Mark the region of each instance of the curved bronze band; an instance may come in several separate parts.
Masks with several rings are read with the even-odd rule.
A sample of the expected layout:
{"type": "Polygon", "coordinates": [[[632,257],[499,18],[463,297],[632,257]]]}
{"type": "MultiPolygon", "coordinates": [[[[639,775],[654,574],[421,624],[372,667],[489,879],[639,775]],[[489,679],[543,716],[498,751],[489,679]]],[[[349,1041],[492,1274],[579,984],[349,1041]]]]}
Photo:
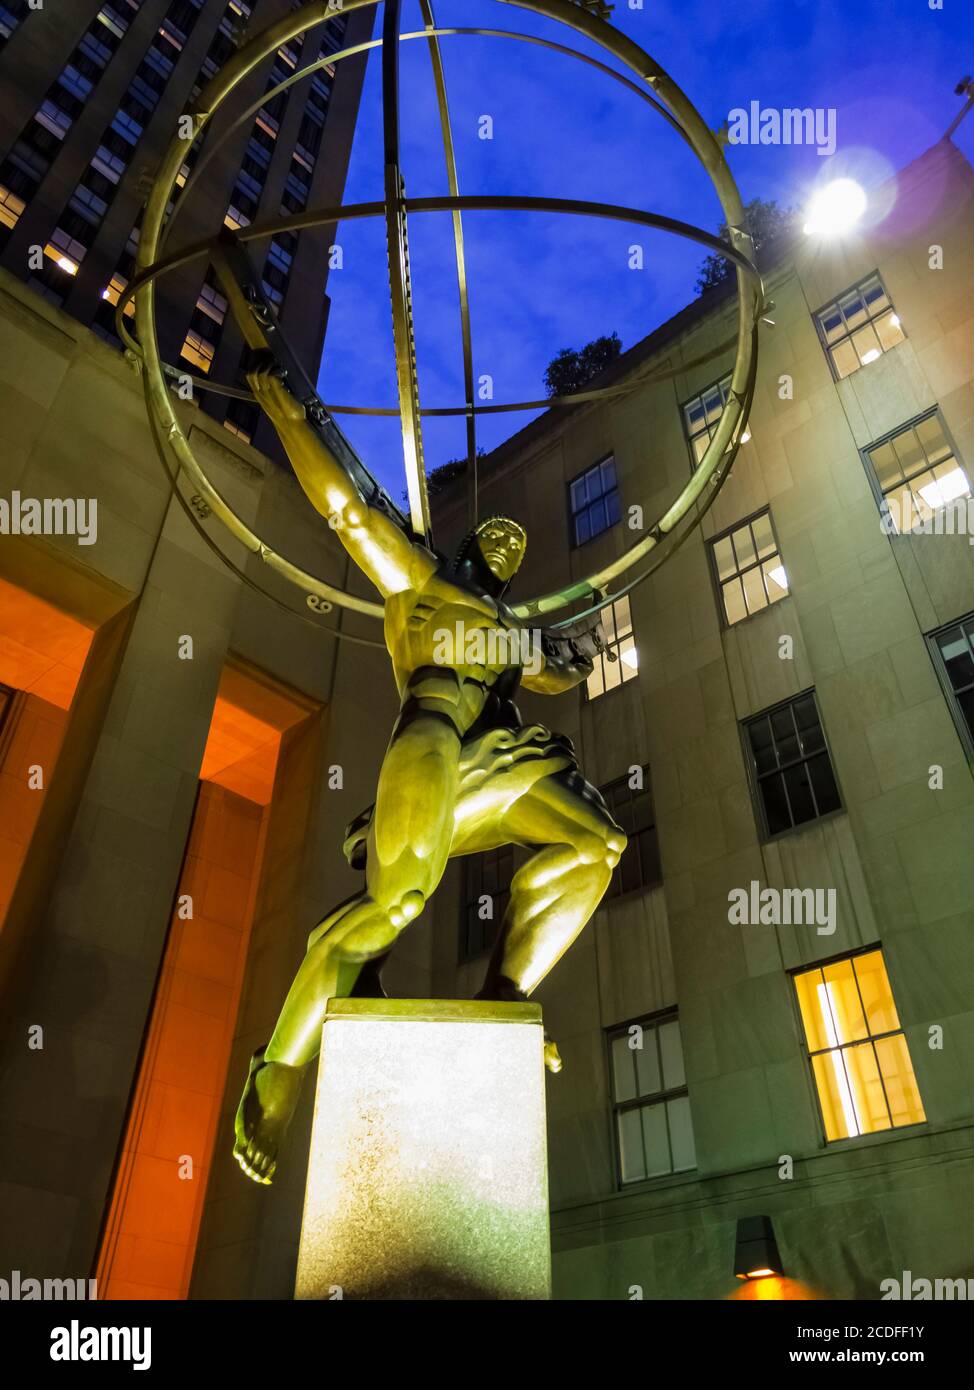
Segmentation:
{"type": "MultiPolygon", "coordinates": [[[[709,174],[719,198],[731,239],[730,245],[675,220],[626,210],[626,219],[676,232],[708,246],[736,264],[739,294],[737,348],[728,401],[710,444],[687,486],[642,539],[604,571],[514,608],[518,616],[553,612],[571,602],[604,590],[609,582],[675,533],[683,517],[698,520],[710,504],[738,448],[749,401],[756,336],[753,329],[763,305],[760,279],[747,254],[754,248],[743,226],[743,205],[718,141],[668,74],[632,41],[569,0],[501,0],[565,24],[586,36],[635,73],[665,108],[709,174]]],[[[279,573],[312,594],[379,617],[383,606],[340,592],[277,555],[234,512],[199,467],[176,416],[166,385],[155,336],[153,275],[163,267],[157,263],[169,199],[185,156],[186,142],[177,138],[166,152],[144,216],[137,275],[117,307],[117,320],[134,294],[140,346],[125,334],[129,347],[143,358],[148,377],[147,391],[167,444],[215,513],[246,547],[279,573]]],[[[285,42],[334,16],[330,0],[315,0],[277,21],[229,60],[200,94],[194,132],[200,133],[218,106],[248,73],[285,42]]],[[[618,217],[622,209],[543,199],[485,199],[479,205],[510,210],[587,211],[592,215],[618,217]]],[[[246,240],[353,216],[353,209],[330,209],[328,218],[315,213],[246,229],[246,240]]],[[[453,198],[405,201],[403,211],[458,211],[479,201],[453,198]]],[[[206,254],[207,244],[178,253],[180,263],[206,254]]],[[[377,0],[344,0],[345,13],[377,0]]],[[[357,210],[359,215],[386,215],[388,199],[374,211],[357,210]]]]}

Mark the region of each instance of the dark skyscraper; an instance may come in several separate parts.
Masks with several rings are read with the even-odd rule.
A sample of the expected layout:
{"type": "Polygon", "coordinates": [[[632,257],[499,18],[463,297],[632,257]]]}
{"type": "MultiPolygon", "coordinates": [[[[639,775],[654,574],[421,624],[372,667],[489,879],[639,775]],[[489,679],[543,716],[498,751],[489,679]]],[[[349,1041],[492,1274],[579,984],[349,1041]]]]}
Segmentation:
{"type": "MultiPolygon", "coordinates": [[[[114,344],[114,305],[133,273],[145,195],[181,114],[246,37],[298,7],[289,0],[45,0],[0,2],[0,78],[4,95],[0,121],[0,264],[114,344]]],[[[187,180],[202,151],[236,120],[239,112],[267,92],[266,102],[223,145],[181,210],[173,246],[271,216],[340,203],[364,74],[365,54],[319,70],[275,97],[274,88],[297,69],[371,35],[372,8],[332,19],[286,45],[244,81],[189,151],[181,182],[187,180]]],[[[244,345],[213,273],[196,262],[160,281],[158,313],[160,344],[164,360],[215,382],[240,385],[244,345]]],[[[327,311],[329,228],[284,234],[250,245],[266,296],[277,306],[283,328],[313,379],[320,359],[327,311]]],[[[208,394],[203,404],[231,430],[268,448],[273,437],[250,402],[208,394]]]]}

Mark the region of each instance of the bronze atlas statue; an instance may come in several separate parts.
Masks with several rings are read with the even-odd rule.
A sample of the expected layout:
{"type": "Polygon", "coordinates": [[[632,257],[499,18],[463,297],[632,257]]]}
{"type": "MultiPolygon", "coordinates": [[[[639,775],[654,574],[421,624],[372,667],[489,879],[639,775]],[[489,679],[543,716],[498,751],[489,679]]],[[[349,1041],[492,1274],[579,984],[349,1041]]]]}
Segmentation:
{"type": "MultiPolygon", "coordinates": [[[[449,858],[515,843],[533,851],[516,873],[480,998],[513,1002],[528,997],[572,943],[598,906],[627,840],[579,769],[569,740],[538,724],[522,725],[514,700],[519,686],[547,695],[569,690],[585,680],[602,645],[599,612],[651,574],[693,530],[728,476],[744,432],[754,388],[758,325],[768,311],[737,189],[719,139],[657,61],[607,22],[605,5],[569,0],[509,0],[508,5],[560,22],[612,57],[615,65],[551,40],[510,30],[437,27],[430,0],[420,0],[421,30],[400,32],[401,0],[385,0],[382,36],[323,53],[276,84],[277,93],[358,53],[381,48],[384,156],[384,199],[286,214],[170,250],[167,241],[191,193],[219,151],[255,117],[266,94],[214,133],[208,127],[221,104],[282,45],[377,0],[316,0],[295,8],[239,48],[195,99],[164,157],[144,211],[135,277],[118,298],[115,329],[141,372],[153,438],[175,496],[199,534],[247,584],[341,640],[351,635],[321,622],[338,605],[383,622],[384,642],[351,638],[389,651],[401,705],[380,769],[375,804],[349,825],[344,852],[366,884],[316,926],[271,1038],[253,1057],[236,1118],[234,1156],[250,1179],[269,1184],[305,1071],[316,1056],[328,999],[372,986],[379,962],[434,893],[449,858]],[[694,368],[690,361],[561,398],[484,406],[476,401],[462,214],[487,210],[609,218],[686,237],[727,259],[737,274],[737,332],[714,351],[736,350],[726,405],[703,457],[674,501],[615,559],[593,574],[534,599],[508,603],[506,593],[526,551],[526,532],[509,516],[478,517],[476,419],[480,413],[548,407],[559,409],[625,395],[644,383],[694,368]],[[440,49],[440,38],[482,35],[530,43],[586,65],[651,106],[700,160],[712,181],[728,232],[725,240],[664,215],[630,207],[530,196],[460,196],[440,49]],[[192,377],[193,389],[254,398],[274,425],[303,491],[379,594],[378,601],[345,592],[295,564],[252,530],[204,471],[169,386],[187,375],[162,361],[156,332],[155,280],[193,262],[213,265],[252,355],[248,392],[192,377]],[[375,217],[385,220],[399,408],[326,406],[290,352],[246,254],[250,241],[375,217]],[[451,560],[433,545],[426,490],[407,237],[407,217],[448,212],[452,217],[463,351],[464,402],[435,412],[465,419],[470,531],[451,560]],[[439,112],[449,196],[407,199],[399,161],[399,54],[402,42],[419,40],[429,48],[439,112]],[[332,418],[344,409],[367,414],[396,413],[401,423],[409,512],[406,517],[365,468],[332,418]],[[207,524],[244,547],[255,563],[242,569],[207,524]],[[135,301],[135,335],[125,315],[135,301]]],[[[545,1065],[560,1069],[557,1047],[545,1038],[545,1065]]]]}

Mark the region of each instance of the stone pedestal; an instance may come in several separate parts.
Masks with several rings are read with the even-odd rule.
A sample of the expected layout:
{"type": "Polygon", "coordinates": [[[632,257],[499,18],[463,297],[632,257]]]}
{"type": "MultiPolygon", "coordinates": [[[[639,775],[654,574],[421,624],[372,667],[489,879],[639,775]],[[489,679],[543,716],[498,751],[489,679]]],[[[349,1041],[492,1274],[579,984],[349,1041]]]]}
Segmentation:
{"type": "Polygon", "coordinates": [[[300,1299],[545,1299],[551,1296],[542,1021],[540,1006],[472,1001],[332,1000],[324,1023],[295,1296],[300,1299]]]}

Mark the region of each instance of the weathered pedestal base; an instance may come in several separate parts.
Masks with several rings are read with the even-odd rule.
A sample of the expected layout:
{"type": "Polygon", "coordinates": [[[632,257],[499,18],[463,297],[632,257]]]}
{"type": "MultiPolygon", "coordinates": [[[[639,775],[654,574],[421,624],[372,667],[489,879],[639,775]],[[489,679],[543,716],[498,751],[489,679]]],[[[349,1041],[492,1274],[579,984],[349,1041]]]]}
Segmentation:
{"type": "Polygon", "coordinates": [[[546,1299],[551,1293],[541,1009],[538,1005],[479,1002],[347,999],[331,1001],[324,1025],[296,1286],[298,1299],[546,1299]]]}

